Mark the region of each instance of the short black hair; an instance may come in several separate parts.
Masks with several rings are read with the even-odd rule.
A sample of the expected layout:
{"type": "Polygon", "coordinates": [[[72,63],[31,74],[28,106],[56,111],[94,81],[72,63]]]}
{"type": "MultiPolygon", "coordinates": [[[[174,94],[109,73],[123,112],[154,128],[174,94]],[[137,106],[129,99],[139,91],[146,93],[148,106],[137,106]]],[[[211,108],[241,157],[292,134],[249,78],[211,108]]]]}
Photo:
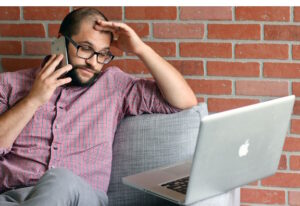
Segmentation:
{"type": "MultiPolygon", "coordinates": [[[[94,8],[90,8],[84,7],[72,11],[66,16],[65,17],[62,22],[59,31],[59,33],[65,36],[71,37],[74,35],[78,34],[80,30],[80,26],[81,22],[89,17],[98,16],[100,16],[102,20],[109,21],[107,17],[101,12],[98,10],[94,8]]],[[[111,36],[111,41],[113,40],[113,36],[112,32],[109,32],[111,36]]]]}

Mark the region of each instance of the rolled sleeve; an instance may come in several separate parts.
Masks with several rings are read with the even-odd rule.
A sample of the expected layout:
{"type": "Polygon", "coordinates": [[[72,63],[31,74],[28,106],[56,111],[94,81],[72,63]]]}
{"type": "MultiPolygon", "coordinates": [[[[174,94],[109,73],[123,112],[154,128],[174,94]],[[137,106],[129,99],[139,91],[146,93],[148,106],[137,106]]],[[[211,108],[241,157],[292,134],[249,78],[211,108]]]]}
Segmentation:
{"type": "Polygon", "coordinates": [[[8,106],[8,101],[5,91],[6,90],[4,85],[0,84],[0,115],[3,114],[6,110],[7,112],[8,106]]]}
{"type": "Polygon", "coordinates": [[[145,113],[165,113],[163,114],[173,113],[181,111],[181,109],[176,108],[170,105],[163,97],[155,81],[151,80],[141,79],[137,79],[133,78],[128,84],[124,91],[124,106],[123,110],[126,115],[137,115],[145,113]]]}
{"type": "Polygon", "coordinates": [[[7,111],[8,107],[8,98],[10,90],[10,89],[7,82],[6,82],[5,78],[5,74],[3,73],[1,74],[0,75],[0,115],[6,111],[7,111]]]}
{"type": "Polygon", "coordinates": [[[8,147],[10,148],[0,148],[0,156],[3,156],[7,154],[11,151],[12,147],[8,147]]]}
{"type": "MultiPolygon", "coordinates": [[[[0,115],[7,111],[8,109],[8,99],[9,87],[5,84],[4,79],[4,75],[2,74],[0,74],[0,115]]],[[[1,148],[0,146],[0,156],[4,156],[6,154],[10,152],[11,148],[1,148]]]]}

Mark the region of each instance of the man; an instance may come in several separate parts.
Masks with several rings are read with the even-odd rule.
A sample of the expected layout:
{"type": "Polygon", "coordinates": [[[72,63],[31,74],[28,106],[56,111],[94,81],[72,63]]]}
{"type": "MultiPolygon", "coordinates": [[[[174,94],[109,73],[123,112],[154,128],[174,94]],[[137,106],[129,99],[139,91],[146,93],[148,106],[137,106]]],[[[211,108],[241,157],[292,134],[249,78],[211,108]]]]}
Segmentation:
{"type": "Polygon", "coordinates": [[[129,26],[123,23],[109,22],[104,15],[95,9],[82,8],[72,12],[66,16],[61,25],[60,32],[66,39],[70,64],[61,68],[57,68],[63,57],[62,55],[53,55],[45,61],[39,69],[24,70],[12,73],[4,73],[0,75],[0,193],[0,205],[107,205],[108,200],[106,194],[109,182],[112,157],[112,146],[114,134],[118,124],[125,115],[136,115],[144,113],[169,113],[192,107],[198,103],[193,92],[179,72],[145,44],[129,26]],[[114,58],[109,49],[111,43],[123,51],[135,53],[146,66],[154,78],[155,82],[132,77],[114,66],[103,70],[103,65],[108,63],[114,58]]]}

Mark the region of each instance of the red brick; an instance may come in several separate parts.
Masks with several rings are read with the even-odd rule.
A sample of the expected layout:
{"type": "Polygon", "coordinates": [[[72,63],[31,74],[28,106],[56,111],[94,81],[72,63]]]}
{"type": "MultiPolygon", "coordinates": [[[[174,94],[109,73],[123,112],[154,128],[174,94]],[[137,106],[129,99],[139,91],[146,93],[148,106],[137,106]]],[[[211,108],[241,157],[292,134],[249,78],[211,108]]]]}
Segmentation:
{"type": "Polygon", "coordinates": [[[290,157],[290,169],[293,170],[300,170],[300,156],[292,155],[290,157]]]}
{"type": "Polygon", "coordinates": [[[135,30],[135,31],[139,36],[141,38],[150,36],[149,35],[149,24],[147,23],[127,23],[127,25],[131,27],[131,28],[135,30]]]}
{"type": "Polygon", "coordinates": [[[300,82],[293,82],[292,85],[292,93],[298,97],[300,96],[300,82]]]}
{"type": "Polygon", "coordinates": [[[230,7],[180,7],[180,19],[185,20],[232,20],[232,8],[230,7]]]}
{"type": "Polygon", "coordinates": [[[181,74],[186,75],[199,75],[203,76],[204,74],[204,72],[203,61],[185,60],[169,60],[168,62],[174,66],[181,74]]]}
{"type": "Polygon", "coordinates": [[[2,55],[6,55],[21,54],[22,50],[21,42],[19,41],[0,41],[0,54],[2,55]]]}
{"type": "Polygon", "coordinates": [[[24,19],[27,20],[63,20],[63,19],[69,12],[69,7],[24,7],[23,10],[24,19]]]}
{"type": "Polygon", "coordinates": [[[157,20],[155,19],[162,20],[175,20],[177,17],[177,8],[175,7],[125,7],[125,18],[128,19],[147,20],[157,20]]]}
{"type": "Polygon", "coordinates": [[[264,63],[263,68],[264,77],[269,77],[286,78],[300,78],[300,64],[294,63],[264,63]]]}
{"type": "Polygon", "coordinates": [[[256,182],[252,182],[246,185],[253,186],[258,186],[259,181],[254,181],[256,182]]]}
{"type": "Polygon", "coordinates": [[[250,40],[260,40],[260,25],[256,24],[208,24],[208,39],[234,39],[243,40],[241,39],[250,40]]]}
{"type": "Polygon", "coordinates": [[[288,194],[289,201],[288,202],[290,206],[300,206],[300,192],[298,191],[289,191],[288,194]]]}
{"type": "Polygon", "coordinates": [[[300,134],[300,119],[292,119],[291,122],[291,133],[298,134],[300,134]]]}
{"type": "MultiPolygon", "coordinates": [[[[108,65],[106,66],[117,66],[119,67],[126,72],[133,74],[148,74],[149,72],[145,65],[144,65],[142,61],[135,59],[117,59],[119,60],[114,60],[108,65]]],[[[169,62],[181,73],[184,75],[203,75],[203,63],[202,61],[178,60],[170,60],[169,62]]]]}
{"type": "Polygon", "coordinates": [[[276,81],[257,81],[240,80],[236,81],[236,95],[240,95],[259,96],[284,96],[288,95],[288,82],[276,81]]]}
{"type": "Polygon", "coordinates": [[[245,20],[264,21],[289,21],[290,19],[290,8],[288,7],[236,7],[235,11],[236,19],[237,20],[245,20]]]}
{"type": "Polygon", "coordinates": [[[18,7],[0,7],[0,20],[19,20],[20,18],[20,8],[18,7]]]}
{"type": "Polygon", "coordinates": [[[202,39],[204,35],[204,26],[203,24],[199,24],[173,23],[155,23],[153,26],[153,36],[156,38],[191,38],[202,39]]]}
{"type": "Polygon", "coordinates": [[[0,36],[5,37],[3,36],[12,37],[45,37],[45,32],[44,28],[42,24],[0,24],[0,36]]]}
{"type": "Polygon", "coordinates": [[[161,56],[168,57],[172,56],[176,56],[176,46],[175,42],[146,42],[147,46],[148,45],[154,50],[161,56]]]}
{"type": "Polygon", "coordinates": [[[237,44],[235,50],[235,54],[236,58],[242,58],[261,59],[288,59],[289,55],[289,48],[287,44],[241,44],[237,44]]]}
{"type": "Polygon", "coordinates": [[[243,77],[259,77],[260,73],[260,67],[259,63],[253,62],[224,62],[208,61],[207,64],[207,75],[212,76],[224,76],[243,77]]]}
{"type": "Polygon", "coordinates": [[[25,49],[25,54],[34,55],[46,55],[51,54],[51,42],[47,41],[40,41],[36,42],[30,41],[25,41],[25,45],[24,43],[25,49]]]}
{"type": "Polygon", "coordinates": [[[295,59],[299,60],[300,58],[300,45],[293,45],[292,48],[292,58],[295,59]]]}
{"type": "Polygon", "coordinates": [[[257,103],[260,101],[256,99],[234,99],[216,98],[208,98],[207,103],[209,112],[220,112],[233,109],[257,103]]]}
{"type": "Polygon", "coordinates": [[[294,7],[294,20],[295,22],[299,22],[300,20],[300,7],[294,7]]]}
{"type": "Polygon", "coordinates": [[[299,188],[300,186],[300,174],[292,173],[276,173],[275,175],[268,177],[262,180],[261,181],[262,186],[271,186],[278,187],[295,188],[299,188]]]}
{"type": "Polygon", "coordinates": [[[48,36],[51,37],[57,37],[59,32],[60,24],[48,24],[48,36]]]}
{"type": "Polygon", "coordinates": [[[293,113],[295,115],[300,115],[300,101],[298,100],[296,100],[294,104],[293,113]]]}
{"type": "MultiPolygon", "coordinates": [[[[94,8],[98,10],[105,15],[108,19],[109,20],[122,20],[122,7],[116,6],[104,6],[102,7],[92,7],[90,8],[94,8]]],[[[73,10],[80,8],[81,7],[74,7],[73,10]]]]}
{"type": "MultiPolygon", "coordinates": [[[[170,56],[172,57],[176,56],[176,46],[175,42],[146,42],[145,40],[145,43],[151,47],[154,50],[161,56],[166,57],[170,56]]],[[[135,54],[131,53],[127,53],[128,56],[135,56],[135,54]]]]}
{"type": "Polygon", "coordinates": [[[228,80],[202,80],[188,79],[187,81],[195,93],[206,94],[216,94],[214,95],[231,94],[232,92],[232,82],[228,80]]]}
{"type": "Polygon", "coordinates": [[[183,57],[197,57],[216,58],[231,58],[232,56],[232,47],[231,43],[202,43],[196,42],[198,43],[192,42],[193,43],[187,42],[183,42],[185,43],[180,43],[180,55],[183,57]]]}
{"type": "Polygon", "coordinates": [[[293,152],[300,152],[300,138],[290,137],[288,137],[285,139],[285,143],[283,149],[284,151],[293,152]]]}
{"type": "Polygon", "coordinates": [[[1,61],[2,67],[4,70],[5,71],[14,71],[31,68],[35,68],[39,67],[42,61],[42,59],[27,59],[21,58],[23,59],[13,58],[2,58],[1,61]]]}
{"type": "Polygon", "coordinates": [[[96,8],[102,12],[109,20],[122,20],[123,13],[122,8],[123,7],[118,6],[107,6],[103,7],[93,7],[96,8]]]}
{"type": "Polygon", "coordinates": [[[202,97],[197,97],[197,99],[198,103],[203,102],[205,102],[204,98],[202,97]]]}
{"type": "Polygon", "coordinates": [[[117,66],[123,70],[124,71],[131,74],[149,74],[149,72],[145,65],[144,65],[142,61],[135,59],[116,59],[118,60],[114,60],[108,65],[106,66],[117,66]]]}
{"type": "Polygon", "coordinates": [[[280,161],[278,166],[278,170],[286,170],[287,168],[287,159],[286,155],[281,155],[280,161]]]}
{"type": "Polygon", "coordinates": [[[123,54],[124,52],[116,47],[115,46],[111,46],[110,49],[110,50],[114,56],[118,56],[119,57],[123,56],[123,54]]]}
{"type": "Polygon", "coordinates": [[[265,25],[264,28],[264,39],[267,40],[282,40],[295,41],[299,41],[300,39],[300,26],[292,25],[265,25]]]}
{"type": "Polygon", "coordinates": [[[280,190],[269,190],[255,189],[245,188],[241,188],[241,202],[248,203],[268,204],[285,204],[285,192],[280,190]]]}

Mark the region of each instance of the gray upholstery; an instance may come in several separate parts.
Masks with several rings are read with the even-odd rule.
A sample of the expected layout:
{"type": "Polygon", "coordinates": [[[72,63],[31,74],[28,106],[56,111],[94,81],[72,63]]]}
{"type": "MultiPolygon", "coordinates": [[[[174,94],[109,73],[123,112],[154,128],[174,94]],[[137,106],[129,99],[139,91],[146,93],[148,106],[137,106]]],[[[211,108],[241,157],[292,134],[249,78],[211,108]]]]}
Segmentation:
{"type": "Polygon", "coordinates": [[[122,184],[122,177],[138,173],[146,170],[179,162],[192,158],[195,146],[201,116],[207,115],[207,108],[206,104],[199,104],[199,105],[187,110],[172,114],[147,114],[139,116],[125,118],[120,124],[116,133],[113,148],[113,158],[111,180],[108,191],[109,205],[159,205],[173,205],[173,204],[161,199],[134,189],[122,184]]]}

